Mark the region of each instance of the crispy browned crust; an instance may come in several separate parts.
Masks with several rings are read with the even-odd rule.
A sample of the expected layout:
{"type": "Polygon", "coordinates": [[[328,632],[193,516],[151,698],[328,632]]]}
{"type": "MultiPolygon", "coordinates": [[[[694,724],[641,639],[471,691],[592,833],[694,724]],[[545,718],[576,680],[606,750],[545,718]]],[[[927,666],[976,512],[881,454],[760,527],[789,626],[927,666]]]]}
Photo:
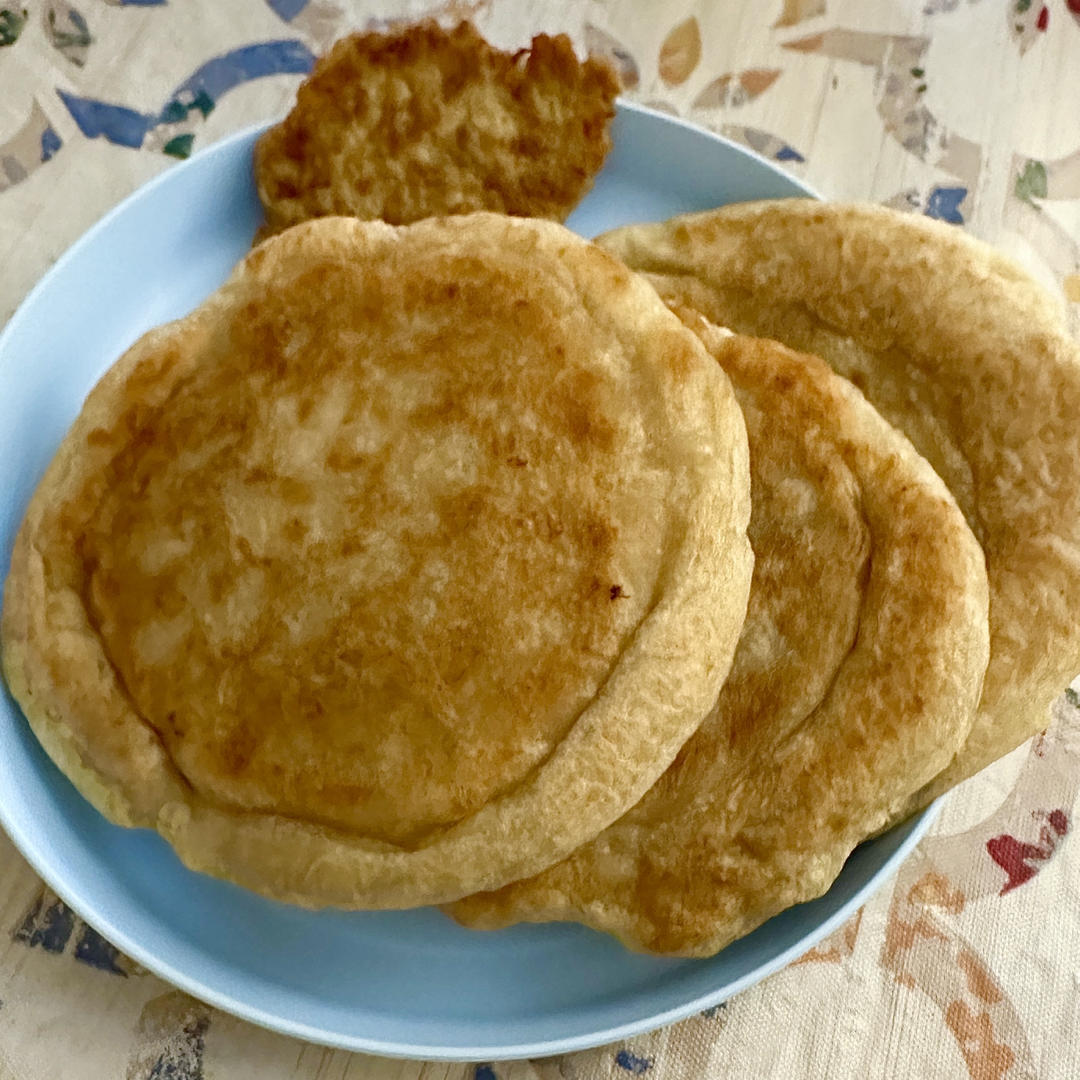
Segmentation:
{"type": "Polygon", "coordinates": [[[340,213],[402,225],[430,216],[487,210],[563,221],[590,187],[610,148],[609,128],[619,84],[609,66],[599,59],[578,60],[566,35],[534,37],[530,48],[513,53],[494,49],[467,21],[448,32],[431,21],[388,33],[356,33],[337,42],[299,88],[296,104],[286,119],[263,135],[255,150],[256,184],[267,215],[262,237],[310,218],[340,213]]]}
{"type": "Polygon", "coordinates": [[[260,245],[194,314],[148,334],[121,358],[94,389],[32,500],[16,543],[2,617],[5,676],[44,746],[90,800],[117,822],[157,827],[190,866],[297,904],[390,907],[441,901],[538,871],[588,839],[640,798],[703,719],[728,668],[745,610],[750,575],[748,466],[744,424],[727,378],[645,282],[606,254],[555,223],[486,214],[432,220],[404,228],[340,217],[310,222],[260,245]]]}
{"type": "Polygon", "coordinates": [[[514,922],[576,919],[617,935],[632,948],[681,955],[710,955],[786,907],[818,896],[831,885],[853,847],[881,827],[954,755],[973,723],[988,654],[987,580],[981,550],[951,496],[924,460],[851,386],[816,358],[792,352],[773,342],[724,334],[687,309],[683,315],[696,327],[735,385],[750,439],[752,494],[750,536],[756,558],[748,613],[731,672],[713,711],[662,778],[629,813],[563,862],[536,877],[455,903],[450,913],[469,926],[493,928],[514,922]]]}

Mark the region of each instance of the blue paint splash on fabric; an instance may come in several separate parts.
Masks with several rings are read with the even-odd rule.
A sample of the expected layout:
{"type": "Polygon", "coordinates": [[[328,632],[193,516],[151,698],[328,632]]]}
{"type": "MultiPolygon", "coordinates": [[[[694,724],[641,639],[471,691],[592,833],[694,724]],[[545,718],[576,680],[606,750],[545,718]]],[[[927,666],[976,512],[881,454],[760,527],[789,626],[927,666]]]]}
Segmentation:
{"type": "Polygon", "coordinates": [[[80,34],[88,38],[90,37],[90,32],[88,24],[84,16],[79,12],[73,8],[69,8],[67,12],[68,19],[80,34]]]}
{"type": "Polygon", "coordinates": [[[12,935],[14,939],[32,948],[39,947],[50,953],[62,953],[71,937],[75,923],[75,915],[67,905],[54,897],[47,907],[48,894],[42,894],[12,935]]]}
{"type": "Polygon", "coordinates": [[[121,6],[158,6],[166,4],[168,0],[117,0],[121,6]]]}
{"type": "Polygon", "coordinates": [[[49,126],[41,133],[41,162],[48,162],[62,146],[62,141],[53,128],[49,126]]]}
{"type": "Polygon", "coordinates": [[[295,39],[287,39],[240,47],[206,62],[183,83],[179,85],[171,96],[173,101],[187,92],[197,96],[200,91],[205,92],[213,102],[219,99],[225,92],[252,79],[279,74],[308,74],[316,58],[303,42],[295,39]]]}
{"type": "Polygon", "coordinates": [[[97,969],[126,977],[129,973],[130,961],[110,942],[94,929],[77,917],[65,903],[49,893],[42,892],[13,933],[13,939],[32,948],[40,948],[52,954],[64,954],[73,936],[76,938],[73,956],[76,960],[97,969]]]}
{"type": "Polygon", "coordinates": [[[650,1070],[653,1064],[652,1059],[638,1056],[624,1049],[617,1052],[615,1059],[617,1065],[624,1070],[634,1075],[641,1075],[650,1070]]]}
{"type": "Polygon", "coordinates": [[[964,224],[964,219],[959,208],[969,191],[963,187],[939,187],[932,188],[930,193],[925,211],[926,216],[954,224],[964,224]]]}
{"type": "Polygon", "coordinates": [[[295,18],[302,10],[307,7],[309,0],[266,0],[269,7],[283,20],[288,22],[295,18]]]}
{"type": "Polygon", "coordinates": [[[145,114],[123,106],[81,97],[58,90],[58,94],[82,133],[89,138],[103,136],[109,142],[134,149],[141,147],[148,133],[161,124],[182,122],[194,108],[206,117],[220,97],[237,86],[257,78],[280,74],[306,74],[314,64],[314,54],[300,40],[290,39],[243,46],[206,62],[174,90],[159,114],[145,114]]]}
{"type": "Polygon", "coordinates": [[[128,108],[92,99],[83,98],[58,89],[58,94],[82,133],[89,138],[104,136],[109,142],[134,149],[141,147],[147,133],[156,123],[156,117],[140,113],[128,108]]]}
{"type": "Polygon", "coordinates": [[[100,970],[125,977],[129,974],[122,965],[124,958],[117,948],[89,925],[84,924],[83,930],[75,946],[75,959],[100,970]]]}
{"type": "Polygon", "coordinates": [[[784,145],[775,153],[775,159],[779,161],[786,161],[805,162],[805,157],[789,145],[784,145]]]}

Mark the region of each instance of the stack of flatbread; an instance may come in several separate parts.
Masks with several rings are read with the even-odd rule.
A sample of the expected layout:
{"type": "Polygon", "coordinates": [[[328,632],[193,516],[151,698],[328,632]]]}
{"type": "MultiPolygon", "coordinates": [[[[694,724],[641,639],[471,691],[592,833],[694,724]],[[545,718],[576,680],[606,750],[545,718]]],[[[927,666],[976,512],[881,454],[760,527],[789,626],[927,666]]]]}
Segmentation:
{"type": "Polygon", "coordinates": [[[146,335],[95,386],[27,509],[4,594],[3,659],[7,681],[43,746],[88,799],[117,824],[158,829],[187,865],[294,904],[382,909],[438,903],[469,927],[573,919],[615,934],[632,949],[708,956],[781,910],[826,891],[855,846],[915,812],[1043,727],[1049,701],[1080,668],[1080,632],[1067,603],[1080,580],[1079,357],[1056,302],[1011,262],[949,227],[877,208],[792,200],[737,205],[582,240],[561,225],[605,160],[617,83],[604,63],[577,60],[567,39],[540,37],[519,54],[496,51],[471,28],[424,25],[341,40],[301,87],[294,112],[260,139],[254,168],[267,216],[260,243],[196,312],[146,335]]]}

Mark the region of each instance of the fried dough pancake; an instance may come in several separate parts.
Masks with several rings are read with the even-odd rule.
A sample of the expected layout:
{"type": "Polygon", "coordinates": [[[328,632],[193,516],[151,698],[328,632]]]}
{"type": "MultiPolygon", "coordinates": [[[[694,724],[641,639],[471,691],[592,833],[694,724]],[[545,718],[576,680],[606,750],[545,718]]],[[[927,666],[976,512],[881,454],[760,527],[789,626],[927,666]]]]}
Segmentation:
{"type": "Polygon", "coordinates": [[[1080,426],[1080,357],[1055,300],[1011,261],[951,226],[873,206],[824,204],[807,199],[743,204],[610,233],[599,242],[651,279],[665,297],[692,305],[713,321],[815,353],[854,382],[885,417],[908,436],[946,482],[984,549],[990,583],[991,657],[978,719],[954,761],[897,816],[915,811],[1003,755],[1046,725],[1050,703],[1080,670],[1080,625],[1071,602],[1080,590],[1080,426]]]}
{"type": "Polygon", "coordinates": [[[449,900],[538,871],[587,841],[639,799],[701,722],[726,674],[745,612],[751,569],[746,431],[729,383],[698,340],[642,281],[605,253],[556,224],[480,213],[401,228],[343,218],[318,219],[272,239],[246,257],[223,287],[191,315],[144,336],[95,387],[33,498],[17,539],[3,612],[3,660],[8,682],[44,746],[88,798],[117,823],[157,827],[188,865],[296,904],[395,907],[449,900]]]}
{"type": "Polygon", "coordinates": [[[405,224],[430,216],[486,210],[562,221],[590,187],[612,144],[608,133],[619,83],[607,63],[594,59],[579,61],[567,36],[536,36],[529,49],[511,53],[492,48],[468,22],[449,32],[430,21],[389,33],[356,33],[337,42],[299,89],[296,104],[286,119],[259,138],[255,153],[256,185],[267,215],[263,236],[314,217],[341,214],[405,224]]]}
{"type": "Polygon", "coordinates": [[[822,894],[835,879],[852,849],[896,813],[954,754],[972,725],[988,654],[987,580],[982,553],[955,502],[931,468],[855,389],[816,358],[796,354],[773,342],[729,335],[687,312],[734,384],[748,427],[752,482],[751,540],[756,559],[747,618],[731,671],[714,709],[665,774],[630,812],[569,858],[527,881],[465,899],[449,909],[465,925],[490,928],[515,922],[575,919],[617,935],[632,948],[688,956],[711,955],[783,909],[822,894]]]}

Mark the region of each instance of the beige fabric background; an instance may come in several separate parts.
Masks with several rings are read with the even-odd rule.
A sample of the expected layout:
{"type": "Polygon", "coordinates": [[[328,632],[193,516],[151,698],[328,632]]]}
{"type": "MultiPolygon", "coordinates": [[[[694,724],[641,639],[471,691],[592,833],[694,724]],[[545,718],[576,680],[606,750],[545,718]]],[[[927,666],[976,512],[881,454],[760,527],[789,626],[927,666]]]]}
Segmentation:
{"type": "MultiPolygon", "coordinates": [[[[177,157],[288,106],[298,74],[256,77],[200,101],[192,91],[161,118],[176,89],[209,59],[252,44],[291,39],[293,52],[270,51],[260,64],[322,47],[345,29],[422,13],[471,17],[500,45],[521,45],[537,30],[567,30],[579,44],[614,56],[634,97],[747,143],[810,181],[829,198],[868,198],[955,221],[1010,251],[1080,306],[1080,0],[746,0],[454,0],[438,4],[363,0],[84,0],[0,2],[0,319],[6,318],[49,264],[102,213],[177,157]],[[76,98],[120,104],[151,119],[127,118],[127,147],[114,115],[99,134],[76,98]]],[[[936,827],[898,877],[851,922],[800,962],[710,1014],[626,1043],[546,1061],[441,1065],[387,1061],[323,1049],[265,1032],[200,1004],[134,966],[47,892],[6,840],[0,837],[0,1080],[264,1080],[557,1080],[708,1077],[871,1077],[1072,1078],[1080,1075],[1080,860],[1071,837],[1080,771],[1080,698],[1071,690],[1056,706],[1046,733],[954,793],[936,827]]]]}

